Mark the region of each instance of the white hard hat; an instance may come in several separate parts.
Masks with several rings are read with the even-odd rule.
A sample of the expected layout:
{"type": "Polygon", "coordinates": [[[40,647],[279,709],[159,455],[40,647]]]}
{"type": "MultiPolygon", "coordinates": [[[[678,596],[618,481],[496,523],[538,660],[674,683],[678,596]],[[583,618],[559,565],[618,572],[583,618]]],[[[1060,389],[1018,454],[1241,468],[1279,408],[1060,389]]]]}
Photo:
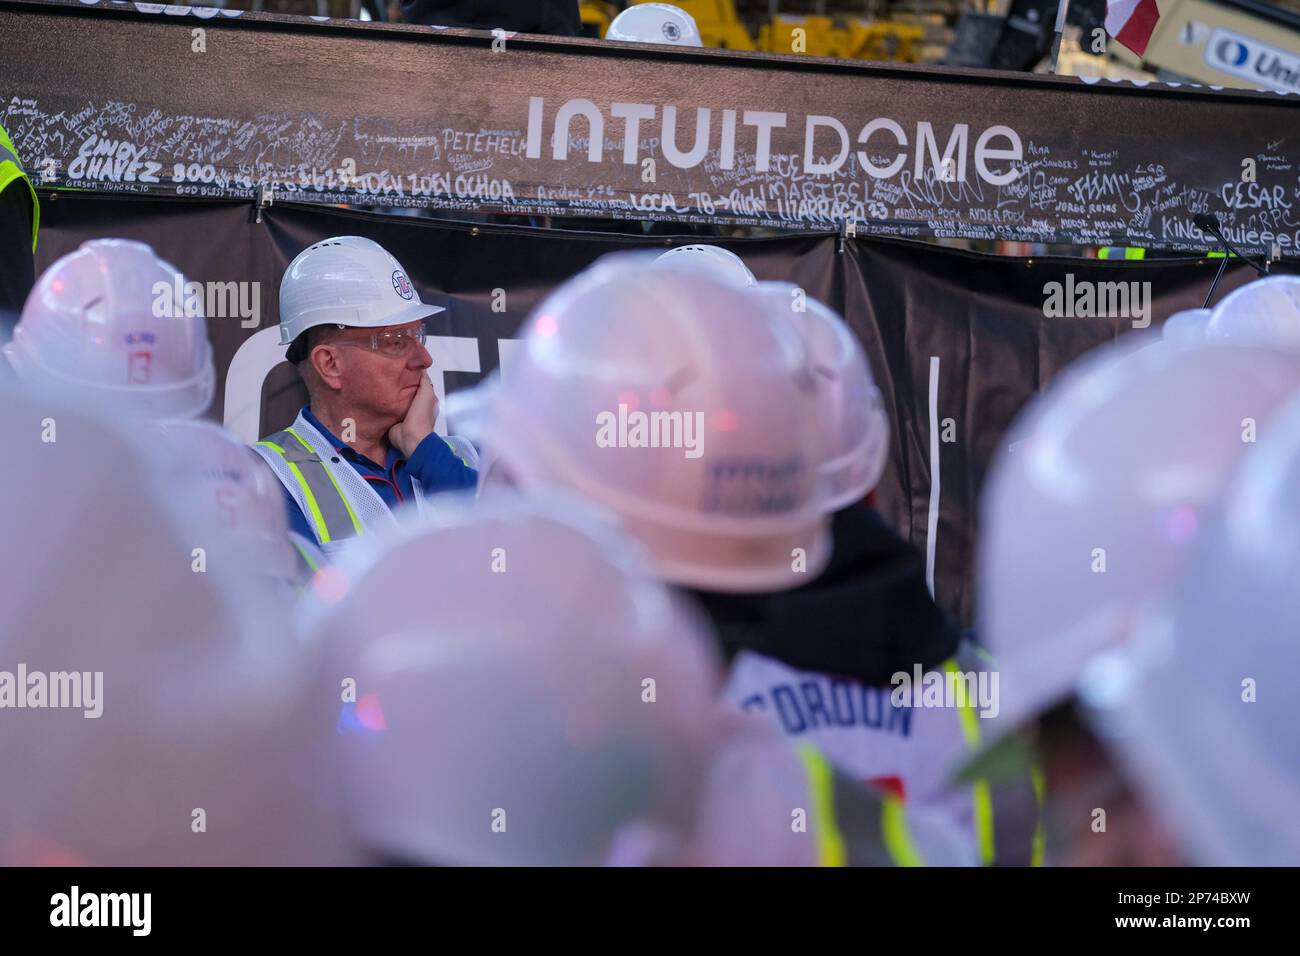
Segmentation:
{"type": "Polygon", "coordinates": [[[1097,665],[1083,683],[1085,710],[1136,781],[1148,805],[1168,821],[1192,863],[1210,866],[1296,866],[1300,860],[1300,696],[1295,692],[1300,683],[1300,608],[1295,585],[1300,572],[1300,522],[1295,511],[1300,495],[1300,403],[1293,398],[1242,462],[1170,600],[1141,616],[1131,648],[1097,665]]]}
{"type": "Polygon", "coordinates": [[[670,44],[697,47],[703,47],[699,29],[693,16],[679,7],[661,3],[639,3],[626,9],[614,18],[605,35],[604,40],[649,43],[670,44]]]}
{"type": "Polygon", "coordinates": [[[216,532],[207,549],[209,561],[225,559],[237,565],[236,573],[252,573],[289,583],[297,577],[297,563],[288,536],[289,529],[282,486],[261,458],[219,425],[205,421],[166,422],[159,426],[164,448],[159,449],[168,460],[173,480],[193,490],[193,495],[167,497],[170,503],[177,507],[203,509],[216,532]]]}
{"type": "Polygon", "coordinates": [[[443,307],[423,303],[403,266],[377,242],[359,236],[342,236],[324,240],[306,248],[288,266],[280,284],[280,345],[289,345],[305,330],[318,326],[332,324],[348,327],[372,328],[401,325],[444,312],[443,307]]]}
{"type": "Polygon", "coordinates": [[[753,286],[758,281],[739,256],[730,251],[716,245],[692,244],[674,248],[660,255],[655,265],[676,268],[700,270],[723,281],[732,281],[745,286],[753,286]]]}
{"type": "Polygon", "coordinates": [[[527,491],[546,484],[570,488],[617,514],[623,525],[648,548],[665,580],[706,590],[755,592],[791,587],[816,577],[830,556],[829,522],[817,499],[817,394],[803,340],[771,303],[742,288],[693,273],[647,267],[643,255],[609,256],[553,293],[532,315],[508,377],[494,393],[483,442],[488,453],[527,491]]]}
{"type": "Polygon", "coordinates": [[[206,535],[203,514],[186,521],[162,500],[187,488],[168,487],[140,436],[125,434],[129,424],[8,389],[0,397],[0,436],[14,457],[0,477],[6,499],[24,504],[0,511],[0,535],[17,556],[0,578],[0,669],[17,676],[28,706],[4,710],[0,725],[0,763],[5,769],[4,797],[0,801],[0,866],[57,863],[118,866],[324,864],[348,861],[340,802],[332,797],[327,747],[332,726],[326,700],[306,695],[315,657],[287,640],[289,616],[267,607],[259,622],[240,612],[241,582],[216,565],[198,574],[191,548],[206,535]],[[38,706],[31,687],[44,685],[44,706],[38,706]]]}
{"type": "Polygon", "coordinates": [[[991,467],[982,497],[976,580],[979,635],[999,661],[1002,722],[1009,726],[1068,697],[1090,659],[1129,638],[1132,616],[1143,602],[1159,598],[1174,580],[1199,536],[1206,512],[1256,435],[1270,433],[1276,413],[1300,385],[1300,358],[1280,351],[1240,348],[1150,349],[1144,339],[1105,346],[1064,371],[1013,425],[991,467]]]}
{"type": "Polygon", "coordinates": [[[819,413],[811,424],[822,438],[822,451],[819,459],[820,495],[825,511],[834,512],[861,499],[878,484],[886,463],[889,441],[889,425],[880,391],[875,384],[867,359],[858,339],[840,316],[793,284],[781,282],[765,282],[757,285],[756,293],[770,298],[774,305],[798,329],[807,346],[819,397],[819,413]]]}
{"type": "Polygon", "coordinates": [[[13,338],[3,351],[22,379],[60,389],[77,391],[146,417],[156,419],[195,417],[207,410],[215,390],[215,372],[204,317],[185,290],[186,280],[175,267],[157,257],[148,245],[127,239],[90,240],[55,262],[43,273],[28,299],[13,338]]]}
{"type": "Polygon", "coordinates": [[[1212,342],[1300,350],[1300,276],[1271,276],[1248,283],[1225,297],[1214,309],[1206,327],[1206,339],[1212,342]]]}
{"type": "Polygon", "coordinates": [[[320,595],[308,626],[325,638],[338,679],[356,680],[355,730],[340,737],[358,839],[373,853],[402,862],[478,865],[586,865],[602,863],[631,831],[660,834],[656,854],[670,853],[690,825],[698,779],[715,735],[714,696],[717,674],[711,636],[699,619],[653,577],[643,551],[577,500],[499,494],[469,510],[445,504],[436,517],[417,518],[359,543],[329,571],[337,577],[320,595]]]}
{"type": "Polygon", "coordinates": [[[1190,309],[1176,312],[1167,319],[1161,328],[1163,342],[1178,346],[1189,346],[1205,343],[1207,324],[1212,312],[1206,309],[1190,309]]]}

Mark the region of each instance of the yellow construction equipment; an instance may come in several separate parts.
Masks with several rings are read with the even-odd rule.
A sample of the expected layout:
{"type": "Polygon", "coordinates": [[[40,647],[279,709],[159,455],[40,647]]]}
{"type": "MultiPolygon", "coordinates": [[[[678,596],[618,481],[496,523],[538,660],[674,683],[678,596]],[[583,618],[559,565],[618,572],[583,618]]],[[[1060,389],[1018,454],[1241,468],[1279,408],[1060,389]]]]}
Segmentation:
{"type": "MultiPolygon", "coordinates": [[[[755,44],[750,34],[738,17],[732,0],[674,0],[674,4],[689,13],[695,20],[699,28],[704,46],[740,50],[756,50],[755,44]]],[[[634,0],[634,3],[651,2],[656,0],[634,0]]]]}
{"type": "Polygon", "coordinates": [[[604,37],[613,19],[617,14],[617,8],[611,3],[594,0],[582,0],[579,9],[584,34],[596,38],[604,37]]]}

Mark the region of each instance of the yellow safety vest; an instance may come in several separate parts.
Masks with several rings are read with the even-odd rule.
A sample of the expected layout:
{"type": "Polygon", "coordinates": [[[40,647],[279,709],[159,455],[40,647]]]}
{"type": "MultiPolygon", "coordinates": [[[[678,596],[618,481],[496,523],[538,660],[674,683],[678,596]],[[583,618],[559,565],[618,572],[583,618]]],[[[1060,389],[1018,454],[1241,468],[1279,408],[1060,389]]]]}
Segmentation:
{"type": "Polygon", "coordinates": [[[31,195],[33,212],[32,219],[32,248],[35,253],[39,223],[39,201],[34,186],[22,166],[16,148],[4,128],[0,125],[0,194],[13,182],[20,179],[25,182],[31,195]]]}

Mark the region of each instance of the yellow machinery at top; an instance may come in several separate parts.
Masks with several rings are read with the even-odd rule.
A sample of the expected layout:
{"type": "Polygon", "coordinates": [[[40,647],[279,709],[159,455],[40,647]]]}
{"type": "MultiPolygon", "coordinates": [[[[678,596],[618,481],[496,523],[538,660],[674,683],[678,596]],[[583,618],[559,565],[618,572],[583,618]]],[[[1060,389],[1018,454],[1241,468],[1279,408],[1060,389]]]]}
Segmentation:
{"type": "MultiPolygon", "coordinates": [[[[923,26],[914,23],[850,19],[839,25],[829,17],[779,15],[761,27],[757,43],[737,15],[733,0],[678,0],[673,4],[689,12],[697,23],[705,46],[718,48],[871,60],[920,61],[924,35],[923,26]]],[[[603,37],[618,10],[613,4],[596,0],[583,0],[580,7],[583,23],[603,37]]],[[[655,0],[633,0],[634,4],[655,0]]]]}

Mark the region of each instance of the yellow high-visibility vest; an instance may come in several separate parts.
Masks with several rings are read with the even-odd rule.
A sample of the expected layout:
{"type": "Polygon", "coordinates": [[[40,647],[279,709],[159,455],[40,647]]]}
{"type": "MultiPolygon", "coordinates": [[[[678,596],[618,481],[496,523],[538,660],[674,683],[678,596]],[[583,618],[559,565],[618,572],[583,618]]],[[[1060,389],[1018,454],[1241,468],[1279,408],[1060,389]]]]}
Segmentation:
{"type": "Polygon", "coordinates": [[[31,195],[33,212],[32,219],[32,247],[35,252],[39,225],[39,201],[34,186],[22,166],[16,149],[4,128],[0,125],[0,194],[13,182],[20,179],[25,182],[31,195]]]}

